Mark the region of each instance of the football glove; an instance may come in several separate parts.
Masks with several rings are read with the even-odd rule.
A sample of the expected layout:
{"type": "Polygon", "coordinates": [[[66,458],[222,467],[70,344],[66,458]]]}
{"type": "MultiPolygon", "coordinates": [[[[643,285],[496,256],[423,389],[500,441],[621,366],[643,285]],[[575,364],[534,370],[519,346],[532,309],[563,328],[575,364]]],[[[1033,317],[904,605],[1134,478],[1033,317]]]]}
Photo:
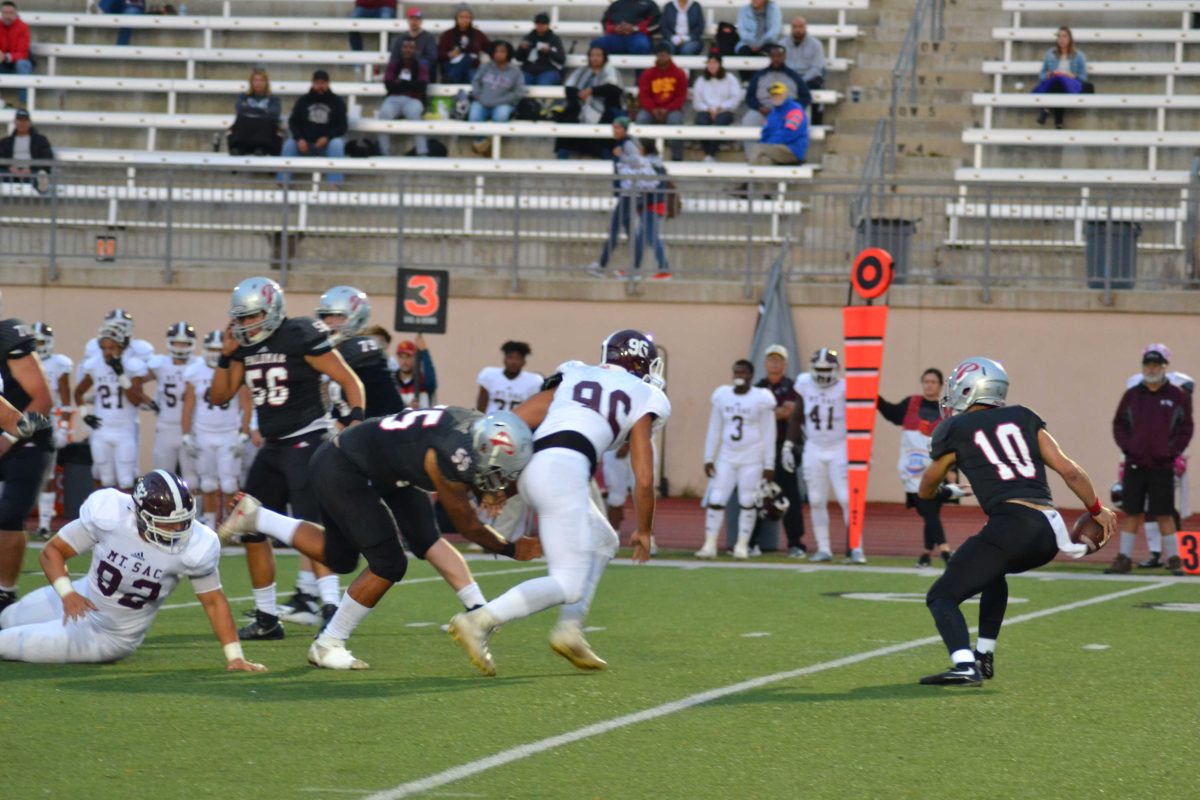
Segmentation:
{"type": "Polygon", "coordinates": [[[795,443],[791,441],[786,441],[783,445],[781,456],[781,466],[788,472],[795,472],[796,467],[795,448],[795,443]]]}
{"type": "Polygon", "coordinates": [[[51,423],[50,419],[47,415],[36,412],[26,412],[17,424],[18,436],[23,439],[28,438],[32,436],[39,431],[50,427],[51,423]]]}
{"type": "Polygon", "coordinates": [[[183,435],[181,441],[181,446],[190,458],[196,458],[198,454],[198,449],[193,436],[189,433],[183,435]]]}
{"type": "Polygon", "coordinates": [[[1174,473],[1177,477],[1182,476],[1185,474],[1187,470],[1188,460],[1186,455],[1179,455],[1174,460],[1174,473]]]}
{"type": "Polygon", "coordinates": [[[89,413],[83,417],[84,423],[94,430],[98,430],[102,427],[102,423],[99,417],[94,414],[89,413]]]}
{"type": "Polygon", "coordinates": [[[971,493],[955,483],[943,483],[939,490],[939,499],[946,501],[959,499],[971,493]]]}
{"type": "Polygon", "coordinates": [[[107,359],[105,362],[113,371],[118,377],[124,375],[124,365],[119,357],[112,359],[107,359]]]}
{"type": "Polygon", "coordinates": [[[156,414],[160,413],[160,406],[152,399],[147,398],[139,407],[141,410],[150,411],[156,414]]]}

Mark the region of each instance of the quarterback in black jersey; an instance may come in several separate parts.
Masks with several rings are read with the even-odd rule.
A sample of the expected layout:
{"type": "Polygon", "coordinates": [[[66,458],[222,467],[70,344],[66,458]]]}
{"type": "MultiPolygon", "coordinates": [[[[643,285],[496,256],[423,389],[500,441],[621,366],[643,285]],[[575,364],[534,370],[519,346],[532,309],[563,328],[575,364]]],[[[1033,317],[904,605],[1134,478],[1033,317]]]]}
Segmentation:
{"type": "Polygon", "coordinates": [[[1103,507],[1085,470],[1063,452],[1038,415],[1024,406],[1005,406],[1009,380],[1001,364],[986,358],[970,358],[957,365],[947,380],[940,404],[945,418],[932,435],[931,463],[922,476],[918,496],[931,501],[947,490],[941,485],[949,469],[956,468],[967,477],[988,519],[981,531],[964,542],[950,560],[942,577],[929,589],[926,602],[954,663],[950,670],[920,679],[923,685],[977,686],[994,675],[994,650],[1008,602],[1007,574],[1021,573],[1048,563],[1060,551],[1077,558],[1087,553],[1087,544],[1073,544],[1063,519],[1053,506],[1045,471],[1047,467],[1059,474],[1104,530],[1105,540],[1117,530],[1114,511],[1103,507]],[[976,650],[971,650],[967,623],[958,605],[979,593],[979,632],[976,650]]]}
{"type": "Polygon", "coordinates": [[[431,496],[434,491],[459,533],[490,551],[524,561],[541,554],[537,539],[525,538],[512,544],[479,521],[468,497],[472,490],[492,496],[507,490],[533,455],[532,434],[527,424],[511,412],[501,411],[485,416],[473,410],[437,406],[369,420],[324,443],[311,460],[312,489],[320,505],[324,526],[289,518],[264,507],[250,494],[241,495],[219,532],[226,542],[253,531],[262,531],[343,575],[353,571],[361,554],[368,565],[351,584],[338,609],[309,649],[308,661],[315,666],[336,669],[366,669],[368,664],[354,657],[345,645],[351,633],[393,584],[403,579],[407,568],[401,533],[416,556],[429,561],[446,579],[469,610],[486,602],[460,553],[439,536],[431,496]]]}
{"type": "Polygon", "coordinates": [[[16,590],[26,543],[23,520],[35,504],[47,463],[52,454],[52,434],[47,416],[52,404],[50,388],[36,351],[37,344],[33,329],[16,319],[0,320],[0,390],[7,405],[20,414],[14,420],[9,408],[0,413],[0,421],[6,416],[10,418],[0,439],[0,603],[0,610],[16,600],[16,590]],[[24,423],[19,432],[15,426],[24,423]]]}
{"type": "Polygon", "coordinates": [[[367,417],[379,417],[400,412],[405,408],[398,386],[389,369],[386,353],[373,337],[360,335],[369,320],[370,306],[368,295],[354,287],[342,285],[333,287],[321,296],[316,311],[317,317],[330,329],[332,342],[363,385],[365,396],[365,412],[367,417]]]}
{"type": "MultiPolygon", "coordinates": [[[[245,488],[268,508],[284,513],[289,505],[298,518],[320,520],[309,477],[309,461],[329,433],[322,374],[338,385],[350,410],[340,422],[350,426],[365,419],[362,385],[330,343],[328,327],[316,319],[285,316],[283,291],[275,281],[265,278],[249,278],[234,288],[222,352],[213,375],[208,401],[217,405],[233,400],[243,383],[249,388],[264,443],[250,467],[245,488]]],[[[275,597],[275,558],[266,536],[247,536],[247,561],[255,594],[256,620],[239,632],[243,639],[279,639],[284,636],[275,597]]],[[[326,614],[332,615],[337,595],[336,579],[328,571],[316,571],[326,614]]]]}

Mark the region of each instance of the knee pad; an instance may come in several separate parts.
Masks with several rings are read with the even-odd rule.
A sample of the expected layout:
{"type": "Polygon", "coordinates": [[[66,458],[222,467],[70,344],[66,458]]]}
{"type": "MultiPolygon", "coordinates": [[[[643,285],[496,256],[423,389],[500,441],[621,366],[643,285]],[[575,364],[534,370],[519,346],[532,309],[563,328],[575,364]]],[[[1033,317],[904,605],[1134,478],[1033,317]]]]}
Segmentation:
{"type": "Polygon", "coordinates": [[[551,576],[558,584],[563,595],[563,604],[570,605],[578,602],[583,598],[587,577],[586,571],[573,570],[565,575],[561,573],[551,576]]]}
{"type": "Polygon", "coordinates": [[[375,546],[364,551],[363,554],[371,571],[379,577],[394,583],[400,582],[406,574],[408,561],[398,541],[375,546]]]}
{"type": "Polygon", "coordinates": [[[236,478],[222,478],[219,485],[221,492],[227,495],[234,495],[238,490],[238,484],[236,478]]]}
{"type": "Polygon", "coordinates": [[[205,477],[201,479],[200,484],[201,492],[207,494],[217,491],[218,485],[217,480],[205,477]]]}

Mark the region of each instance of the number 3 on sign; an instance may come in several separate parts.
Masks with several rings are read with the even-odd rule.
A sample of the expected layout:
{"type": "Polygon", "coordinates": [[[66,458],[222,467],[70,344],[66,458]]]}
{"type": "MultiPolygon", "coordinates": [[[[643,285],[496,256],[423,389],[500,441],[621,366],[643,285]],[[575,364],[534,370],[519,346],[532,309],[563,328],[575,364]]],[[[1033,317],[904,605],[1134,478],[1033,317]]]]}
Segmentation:
{"type": "Polygon", "coordinates": [[[1189,574],[1200,574],[1200,532],[1192,531],[1179,531],[1177,535],[1182,568],[1189,574]]]}

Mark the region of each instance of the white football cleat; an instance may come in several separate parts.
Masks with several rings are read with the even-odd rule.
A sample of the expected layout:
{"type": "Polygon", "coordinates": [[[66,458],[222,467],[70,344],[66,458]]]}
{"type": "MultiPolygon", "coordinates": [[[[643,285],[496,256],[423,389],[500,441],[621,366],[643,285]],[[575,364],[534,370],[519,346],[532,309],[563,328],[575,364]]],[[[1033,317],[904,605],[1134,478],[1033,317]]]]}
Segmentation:
{"type": "Polygon", "coordinates": [[[307,660],[314,667],[338,670],[365,670],[370,667],[366,662],[357,658],[340,642],[326,640],[322,637],[318,637],[308,649],[307,660]]]}
{"type": "Polygon", "coordinates": [[[717,551],[714,547],[710,548],[706,546],[694,553],[694,557],[700,559],[715,559],[717,556],[717,551]]]}
{"type": "Polygon", "coordinates": [[[749,548],[746,544],[739,543],[735,545],[733,552],[733,557],[738,560],[745,560],[749,558],[750,553],[749,548]]]}
{"type": "Polygon", "coordinates": [[[811,556],[810,561],[814,563],[821,562],[828,562],[832,561],[832,552],[825,550],[819,550],[815,555],[811,556]]]}
{"type": "Polygon", "coordinates": [[[487,643],[497,627],[494,617],[482,607],[473,611],[456,614],[451,618],[447,632],[465,649],[473,664],[487,676],[494,676],[497,672],[487,643]]]}
{"type": "Polygon", "coordinates": [[[549,641],[552,650],[569,661],[576,667],[582,670],[595,671],[606,669],[607,663],[596,655],[584,637],[580,626],[576,623],[565,623],[559,622],[550,634],[549,641]]]}
{"type": "Polygon", "coordinates": [[[867,558],[861,548],[854,548],[851,552],[849,559],[851,563],[858,564],[867,564],[867,558]]]}
{"type": "Polygon", "coordinates": [[[243,492],[238,495],[236,504],[219,527],[217,531],[220,541],[224,544],[233,544],[240,543],[240,536],[251,535],[258,533],[256,526],[257,511],[262,505],[255,497],[243,492]]]}
{"type": "Polygon", "coordinates": [[[650,544],[649,553],[652,557],[658,555],[658,547],[654,536],[652,535],[650,538],[650,544]]]}

